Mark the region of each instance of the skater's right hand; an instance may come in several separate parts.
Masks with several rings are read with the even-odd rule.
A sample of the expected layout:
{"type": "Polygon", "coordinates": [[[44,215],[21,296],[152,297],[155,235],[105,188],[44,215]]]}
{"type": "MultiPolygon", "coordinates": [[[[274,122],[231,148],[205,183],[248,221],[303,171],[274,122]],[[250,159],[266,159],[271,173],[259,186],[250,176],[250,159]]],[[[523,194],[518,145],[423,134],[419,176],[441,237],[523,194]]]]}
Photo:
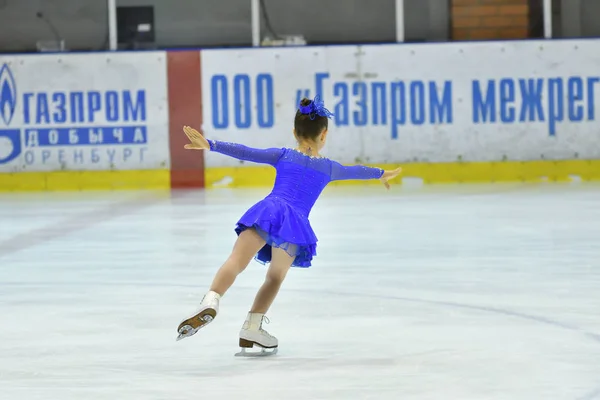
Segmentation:
{"type": "Polygon", "coordinates": [[[195,129],[188,126],[183,127],[184,132],[191,142],[191,144],[187,144],[183,147],[186,149],[201,150],[209,150],[210,146],[208,142],[200,132],[195,129]]]}
{"type": "Polygon", "coordinates": [[[394,170],[384,171],[384,172],[380,179],[388,191],[390,188],[390,186],[388,181],[394,178],[400,174],[402,170],[400,167],[394,170]]]}

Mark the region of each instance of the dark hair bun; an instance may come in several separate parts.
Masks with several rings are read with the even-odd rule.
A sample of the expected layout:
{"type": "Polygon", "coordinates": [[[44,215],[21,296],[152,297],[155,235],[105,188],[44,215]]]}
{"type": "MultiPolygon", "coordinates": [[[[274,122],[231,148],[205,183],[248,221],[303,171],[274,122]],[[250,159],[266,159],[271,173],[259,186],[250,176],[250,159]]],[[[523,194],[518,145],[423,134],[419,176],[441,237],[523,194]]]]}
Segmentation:
{"type": "Polygon", "coordinates": [[[303,98],[300,103],[300,105],[304,107],[310,105],[312,102],[313,101],[307,98],[303,98]]]}
{"type": "Polygon", "coordinates": [[[316,140],[322,132],[328,128],[328,117],[319,114],[319,110],[314,109],[313,103],[315,104],[313,100],[304,97],[300,102],[300,105],[296,112],[294,123],[295,132],[297,137],[305,139],[316,140]],[[302,108],[306,108],[311,113],[304,114],[301,110],[302,108]]]}

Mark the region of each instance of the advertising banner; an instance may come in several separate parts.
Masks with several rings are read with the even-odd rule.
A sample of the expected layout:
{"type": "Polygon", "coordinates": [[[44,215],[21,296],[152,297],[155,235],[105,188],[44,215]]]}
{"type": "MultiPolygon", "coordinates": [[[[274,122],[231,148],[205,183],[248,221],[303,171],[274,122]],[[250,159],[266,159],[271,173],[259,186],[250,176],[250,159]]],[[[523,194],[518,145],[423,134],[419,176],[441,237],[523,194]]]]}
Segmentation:
{"type": "Polygon", "coordinates": [[[112,53],[6,56],[0,56],[0,172],[114,170],[169,169],[168,111],[166,57],[165,52],[112,53]]]}
{"type": "MultiPolygon", "coordinates": [[[[212,138],[239,142],[256,147],[294,146],[293,120],[300,98],[320,95],[333,113],[325,155],[346,163],[382,163],[573,159],[600,158],[600,40],[575,41],[533,41],[316,47],[215,50],[202,51],[203,121],[206,132],[212,138]]],[[[240,165],[238,161],[214,154],[207,154],[207,167],[240,165]]]]}

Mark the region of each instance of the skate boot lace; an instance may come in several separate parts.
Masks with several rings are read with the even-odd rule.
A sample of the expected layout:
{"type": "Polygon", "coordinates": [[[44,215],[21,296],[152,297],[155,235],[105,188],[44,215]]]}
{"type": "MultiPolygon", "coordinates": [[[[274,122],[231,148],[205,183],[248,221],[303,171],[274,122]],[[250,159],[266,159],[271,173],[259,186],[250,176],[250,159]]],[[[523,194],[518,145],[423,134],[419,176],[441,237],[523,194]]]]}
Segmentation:
{"type": "Polygon", "coordinates": [[[273,336],[267,332],[267,331],[262,328],[262,323],[270,324],[270,320],[265,316],[264,316],[259,329],[261,333],[263,333],[272,338],[274,338],[274,336],[273,336]]]}

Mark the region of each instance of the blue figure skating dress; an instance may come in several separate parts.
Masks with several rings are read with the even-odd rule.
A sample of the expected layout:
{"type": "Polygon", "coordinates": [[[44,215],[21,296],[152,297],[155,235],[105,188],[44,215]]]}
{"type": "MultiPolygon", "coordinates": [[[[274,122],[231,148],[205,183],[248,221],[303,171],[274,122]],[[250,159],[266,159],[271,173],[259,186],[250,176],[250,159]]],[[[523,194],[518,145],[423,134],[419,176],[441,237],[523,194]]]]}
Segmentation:
{"type": "Polygon", "coordinates": [[[246,229],[253,228],[266,242],[265,246],[256,254],[255,259],[264,264],[271,262],[272,246],[283,249],[294,259],[292,267],[310,267],[312,258],[316,255],[317,238],[309,222],[309,214],[318,197],[330,181],[357,179],[363,180],[380,178],[384,172],[382,169],[363,166],[343,166],[339,163],[326,158],[312,157],[293,149],[279,148],[257,149],[238,144],[219,141],[209,140],[210,150],[242,160],[271,165],[276,169],[276,178],[272,192],[265,198],[254,205],[238,220],[235,231],[238,235],[246,229]]]}

